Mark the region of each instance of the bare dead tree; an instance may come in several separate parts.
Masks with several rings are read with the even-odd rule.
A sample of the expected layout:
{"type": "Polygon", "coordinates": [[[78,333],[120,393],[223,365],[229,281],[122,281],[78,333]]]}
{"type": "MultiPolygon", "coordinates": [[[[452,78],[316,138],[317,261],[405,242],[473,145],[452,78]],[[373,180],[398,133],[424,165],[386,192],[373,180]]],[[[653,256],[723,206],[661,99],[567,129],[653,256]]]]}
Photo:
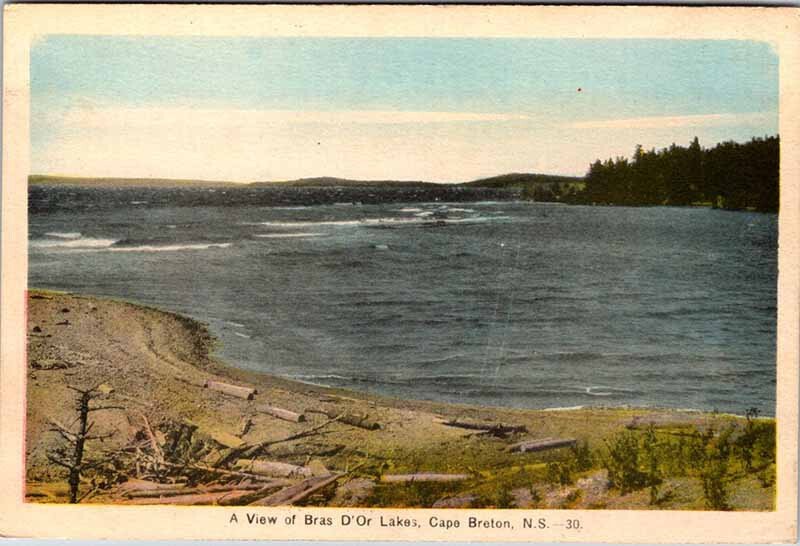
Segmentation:
{"type": "Polygon", "coordinates": [[[54,419],[50,419],[51,430],[59,434],[66,442],[66,448],[48,453],[47,457],[53,463],[68,469],[68,481],[70,493],[70,503],[77,503],[85,497],[79,497],[79,489],[81,476],[84,471],[99,465],[102,461],[88,461],[84,460],[86,441],[101,440],[111,437],[115,432],[91,435],[90,433],[95,423],[88,420],[90,412],[112,409],[126,409],[119,406],[92,406],[92,401],[103,396],[96,386],[87,389],[83,389],[68,385],[70,389],[78,393],[76,403],[77,419],[73,422],[77,424],[77,430],[73,430],[54,419]]]}

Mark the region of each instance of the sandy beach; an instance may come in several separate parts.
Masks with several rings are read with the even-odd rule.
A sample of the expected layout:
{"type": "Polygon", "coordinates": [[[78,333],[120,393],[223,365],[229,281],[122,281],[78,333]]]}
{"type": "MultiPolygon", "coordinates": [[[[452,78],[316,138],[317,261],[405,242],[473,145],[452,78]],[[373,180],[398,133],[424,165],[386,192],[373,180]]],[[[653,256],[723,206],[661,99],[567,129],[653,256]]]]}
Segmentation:
{"type": "MultiPolygon", "coordinates": [[[[745,417],[661,409],[617,408],[585,408],[543,411],[484,407],[392,399],[300,383],[231,367],[213,356],[214,340],[204,325],[179,315],[125,302],[52,292],[29,292],[28,327],[27,499],[36,502],[67,502],[65,470],[50,461],[64,439],[53,431],[53,420],[68,427],[75,421],[76,388],[100,387],[107,410],[92,412],[93,434],[111,436],[87,443],[87,456],[110,459],[139,441],[146,420],[168,460],[169,437],[177,424],[189,422],[216,450],[211,455],[285,438],[318,428],[306,436],[269,445],[258,458],[308,469],[311,474],[339,473],[341,477],[296,503],[335,506],[537,507],[546,508],[707,509],[703,479],[690,468],[679,472],[665,462],[654,500],[648,487],[623,492],[608,479],[608,444],[617,433],[656,430],[669,440],[708,431],[731,430],[734,438],[748,427],[745,417]],[[576,448],[565,447],[520,453],[509,449],[513,445],[547,438],[575,441],[576,448]],[[445,482],[394,483],[385,476],[431,473],[466,476],[445,482]],[[203,386],[210,380],[257,390],[251,401],[203,386]],[[298,423],[262,411],[265,405],[303,416],[298,423]],[[453,422],[464,424],[487,423],[501,426],[491,431],[452,426],[453,422]],[[565,467],[570,469],[565,479],[552,476],[565,467]],[[582,447],[588,455],[576,465],[582,447]]],[[[726,479],[727,508],[743,510],[771,510],[775,485],[768,480],[769,464],[741,471],[733,458],[726,479]]],[[[116,470],[112,482],[88,481],[80,486],[89,493],[81,502],[130,502],[119,490],[122,482],[138,478],[116,470]]],[[[760,424],[771,427],[773,420],[759,419],[760,424]]]]}

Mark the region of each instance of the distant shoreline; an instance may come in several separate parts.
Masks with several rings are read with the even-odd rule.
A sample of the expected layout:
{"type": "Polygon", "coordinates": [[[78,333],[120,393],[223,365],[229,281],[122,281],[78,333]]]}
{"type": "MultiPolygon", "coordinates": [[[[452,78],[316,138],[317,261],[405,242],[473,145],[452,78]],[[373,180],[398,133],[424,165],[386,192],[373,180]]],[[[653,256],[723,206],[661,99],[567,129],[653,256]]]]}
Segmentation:
{"type": "MultiPolygon", "coordinates": [[[[256,191],[260,193],[264,190],[279,194],[274,203],[251,203],[241,198],[224,203],[203,201],[202,205],[243,205],[254,204],[260,206],[314,206],[338,204],[371,205],[405,203],[450,202],[465,203],[495,200],[545,204],[600,207],[653,208],[669,207],[723,210],[733,212],[754,212],[778,214],[778,210],[762,210],[755,207],[722,207],[710,201],[677,204],[589,202],[576,198],[575,189],[583,187],[585,178],[529,174],[519,175],[505,175],[470,182],[444,183],[405,181],[386,181],[350,180],[327,177],[286,181],[238,183],[237,182],[164,179],[85,178],[32,175],[29,179],[29,191],[44,191],[48,188],[74,188],[82,190],[157,191],[193,190],[220,191],[230,196],[256,191]],[[307,193],[300,199],[294,192],[307,193]]],[[[178,195],[175,206],[196,206],[198,203],[182,203],[178,195]]],[[[158,206],[168,206],[173,203],[162,202],[158,206]]],[[[37,212],[35,203],[32,211],[37,212]]]]}

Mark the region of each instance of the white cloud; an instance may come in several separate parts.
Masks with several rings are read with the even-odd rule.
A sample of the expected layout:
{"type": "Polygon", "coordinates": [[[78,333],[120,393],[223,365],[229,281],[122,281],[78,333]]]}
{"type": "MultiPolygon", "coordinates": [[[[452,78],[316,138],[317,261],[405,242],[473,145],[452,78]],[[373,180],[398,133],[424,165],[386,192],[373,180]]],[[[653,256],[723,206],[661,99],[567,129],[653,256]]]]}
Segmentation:
{"type": "Polygon", "coordinates": [[[752,112],[750,113],[727,113],[679,116],[659,116],[617,119],[595,120],[568,123],[563,126],[570,129],[652,129],[698,127],[716,127],[750,125],[763,125],[776,117],[776,113],[767,112],[752,112]]]}
{"type": "Polygon", "coordinates": [[[247,125],[326,124],[338,125],[347,124],[419,124],[465,122],[497,122],[529,120],[528,116],[518,114],[465,112],[387,111],[370,110],[338,111],[311,111],[196,108],[186,107],[102,108],[82,107],[69,110],[63,120],[64,124],[87,129],[95,129],[116,125],[158,128],[179,123],[185,126],[207,126],[221,123],[225,125],[247,125]]]}

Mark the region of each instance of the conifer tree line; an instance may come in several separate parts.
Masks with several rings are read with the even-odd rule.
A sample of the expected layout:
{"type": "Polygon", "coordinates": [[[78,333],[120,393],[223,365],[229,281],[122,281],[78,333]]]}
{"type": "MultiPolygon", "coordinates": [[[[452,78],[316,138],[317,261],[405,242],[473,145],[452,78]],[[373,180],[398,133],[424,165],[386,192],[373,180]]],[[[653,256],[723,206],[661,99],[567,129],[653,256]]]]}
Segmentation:
{"type": "Polygon", "coordinates": [[[723,142],[711,148],[702,148],[696,136],[687,147],[672,144],[669,148],[645,150],[641,145],[637,145],[632,158],[619,157],[603,161],[597,160],[590,167],[585,179],[585,189],[562,194],[560,200],[564,202],[615,205],[662,205],[681,206],[702,204],[725,209],[743,209],[776,212],[779,205],[779,136],[768,136],[761,138],[756,137],[745,143],[723,142]]]}

